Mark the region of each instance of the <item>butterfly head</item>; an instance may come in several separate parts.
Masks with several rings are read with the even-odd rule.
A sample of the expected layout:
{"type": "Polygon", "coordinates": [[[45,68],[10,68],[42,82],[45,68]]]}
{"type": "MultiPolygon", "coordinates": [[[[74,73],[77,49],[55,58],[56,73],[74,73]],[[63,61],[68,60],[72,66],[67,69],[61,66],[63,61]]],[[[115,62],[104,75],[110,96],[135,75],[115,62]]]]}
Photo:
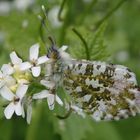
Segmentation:
{"type": "Polygon", "coordinates": [[[49,37],[49,39],[51,42],[51,46],[48,50],[47,57],[53,59],[54,60],[58,60],[60,57],[58,49],[55,44],[55,43],[51,37],[49,37]]]}

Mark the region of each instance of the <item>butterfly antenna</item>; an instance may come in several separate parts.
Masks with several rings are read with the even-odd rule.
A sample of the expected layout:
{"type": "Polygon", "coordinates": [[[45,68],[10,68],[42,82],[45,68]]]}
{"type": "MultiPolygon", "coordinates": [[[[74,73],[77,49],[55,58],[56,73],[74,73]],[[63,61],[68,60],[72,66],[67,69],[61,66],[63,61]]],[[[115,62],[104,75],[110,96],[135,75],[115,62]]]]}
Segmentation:
{"type": "Polygon", "coordinates": [[[50,35],[48,38],[50,41],[52,45],[52,48],[55,48],[55,44],[56,44],[54,40],[50,35]]]}

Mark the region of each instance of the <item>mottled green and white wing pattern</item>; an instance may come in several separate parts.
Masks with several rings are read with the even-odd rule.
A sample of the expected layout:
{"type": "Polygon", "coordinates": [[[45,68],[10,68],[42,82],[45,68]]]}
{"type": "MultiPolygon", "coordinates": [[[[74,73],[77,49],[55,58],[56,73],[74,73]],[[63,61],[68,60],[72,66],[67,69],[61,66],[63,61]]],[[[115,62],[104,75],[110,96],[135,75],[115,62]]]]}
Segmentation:
{"type": "Polygon", "coordinates": [[[63,85],[65,89],[70,95],[72,98],[72,100],[76,106],[80,107],[83,111],[92,116],[95,120],[99,121],[100,120],[118,120],[132,116],[134,116],[139,113],[140,113],[140,93],[134,73],[126,67],[121,65],[106,64],[105,62],[91,61],[86,61],[84,60],[80,61],[74,60],[70,63],[68,63],[68,65],[64,67],[63,76],[63,85]]]}

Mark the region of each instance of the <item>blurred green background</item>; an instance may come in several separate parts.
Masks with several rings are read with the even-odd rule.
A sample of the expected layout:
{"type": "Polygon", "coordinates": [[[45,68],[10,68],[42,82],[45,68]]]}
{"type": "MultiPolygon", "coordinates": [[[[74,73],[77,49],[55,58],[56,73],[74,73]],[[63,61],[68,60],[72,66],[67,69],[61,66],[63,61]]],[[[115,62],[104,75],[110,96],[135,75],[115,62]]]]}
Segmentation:
{"type": "MultiPolygon", "coordinates": [[[[90,0],[8,0],[0,1],[0,64],[7,63],[9,60],[9,54],[12,50],[16,50],[21,57],[27,58],[28,54],[28,50],[31,45],[37,42],[40,42],[43,52],[45,47],[41,39],[41,33],[43,34],[43,39],[47,42],[47,36],[52,35],[55,39],[58,46],[65,45],[69,46],[68,52],[75,58],[79,59],[102,60],[113,63],[126,65],[136,73],[138,82],[140,84],[140,5],[140,0],[90,0]],[[41,5],[45,5],[47,10],[48,18],[46,22],[48,28],[46,33],[45,29],[41,32],[40,27],[41,22],[38,18],[38,15],[42,15],[41,5]]],[[[54,112],[63,115],[64,111],[59,107],[57,105],[55,110],[51,112],[48,108],[47,103],[44,99],[44,102],[39,102],[34,105],[32,121],[30,125],[27,125],[25,120],[20,117],[15,116],[10,120],[6,120],[3,114],[3,109],[1,105],[0,110],[0,140],[78,140],[140,140],[140,116],[135,117],[125,120],[106,122],[96,122],[89,117],[83,118],[73,113],[67,120],[60,120],[54,116],[54,112]]],[[[62,89],[57,92],[61,96],[62,89]]]]}

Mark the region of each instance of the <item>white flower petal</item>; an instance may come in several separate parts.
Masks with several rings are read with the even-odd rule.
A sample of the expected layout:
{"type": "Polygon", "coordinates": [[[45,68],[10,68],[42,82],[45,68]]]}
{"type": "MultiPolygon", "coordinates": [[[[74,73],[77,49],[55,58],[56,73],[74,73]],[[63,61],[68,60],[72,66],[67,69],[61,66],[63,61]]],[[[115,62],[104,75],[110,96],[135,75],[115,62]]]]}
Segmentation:
{"type": "Polygon", "coordinates": [[[0,78],[3,78],[3,74],[0,70],[0,78]]]}
{"type": "Polygon", "coordinates": [[[8,86],[9,87],[15,85],[16,83],[16,79],[15,79],[11,76],[5,76],[4,80],[7,87],[8,86]]]}
{"type": "Polygon", "coordinates": [[[12,102],[5,108],[4,112],[5,116],[7,119],[11,119],[12,116],[14,112],[15,108],[15,106],[13,102],[12,102]]]}
{"type": "Polygon", "coordinates": [[[1,69],[4,75],[10,75],[14,73],[14,68],[9,64],[3,64],[1,69]]]}
{"type": "Polygon", "coordinates": [[[45,76],[47,77],[51,75],[52,73],[52,66],[51,62],[50,62],[46,64],[44,68],[45,72],[45,76]]]}
{"type": "Polygon", "coordinates": [[[38,59],[39,51],[39,44],[37,43],[38,44],[34,44],[30,49],[30,55],[29,53],[30,58],[28,58],[32,61],[33,60],[37,60],[38,59]]]}
{"type": "Polygon", "coordinates": [[[66,52],[65,52],[68,47],[69,46],[64,45],[59,49],[59,53],[62,59],[66,60],[64,61],[69,61],[70,59],[70,55],[66,52]]]}
{"type": "Polygon", "coordinates": [[[56,102],[62,106],[63,106],[63,103],[61,99],[56,95],[56,102]]]}
{"type": "Polygon", "coordinates": [[[17,56],[16,52],[12,51],[14,52],[10,53],[10,56],[12,64],[16,65],[22,63],[22,59],[21,59],[17,56]]]}
{"type": "Polygon", "coordinates": [[[51,89],[55,86],[55,83],[51,81],[43,80],[41,80],[40,83],[48,88],[52,88],[51,89]]]}
{"type": "Polygon", "coordinates": [[[25,113],[23,104],[21,105],[22,109],[22,117],[25,118],[25,113]]]}
{"type": "Polygon", "coordinates": [[[58,50],[61,51],[66,51],[68,47],[69,46],[64,45],[58,50]]]}
{"type": "Polygon", "coordinates": [[[32,108],[31,103],[29,106],[28,104],[27,111],[27,123],[30,124],[32,115],[32,108]]]}
{"type": "Polygon", "coordinates": [[[5,86],[1,88],[0,92],[1,96],[9,101],[12,101],[15,96],[10,90],[10,89],[5,86]]]}
{"type": "Polygon", "coordinates": [[[3,80],[1,80],[0,83],[0,88],[1,88],[5,85],[5,81],[3,80]]]}
{"type": "Polygon", "coordinates": [[[36,77],[38,77],[40,75],[41,71],[41,67],[39,66],[35,66],[37,67],[33,67],[31,68],[33,76],[36,77]]]}
{"type": "Polygon", "coordinates": [[[24,62],[20,64],[19,67],[21,71],[27,70],[32,67],[32,64],[28,62],[24,62]]]}
{"type": "Polygon", "coordinates": [[[70,55],[68,53],[64,52],[62,52],[60,51],[59,53],[62,59],[64,59],[66,61],[70,61],[71,59],[70,60],[70,55]]]}
{"type": "Polygon", "coordinates": [[[16,94],[20,99],[22,99],[26,93],[28,89],[28,85],[20,84],[22,85],[19,85],[17,89],[16,94]]]}
{"type": "Polygon", "coordinates": [[[47,99],[48,105],[50,110],[53,110],[54,109],[54,105],[55,97],[52,93],[47,99]]]}
{"type": "Polygon", "coordinates": [[[19,102],[15,104],[15,112],[17,116],[21,116],[22,114],[22,108],[20,100],[19,102]]]}
{"type": "Polygon", "coordinates": [[[44,90],[38,93],[34,94],[32,98],[35,99],[41,99],[49,97],[51,95],[48,90],[44,90]]]}
{"type": "Polygon", "coordinates": [[[2,76],[4,76],[2,72],[0,70],[0,89],[3,85],[4,87],[5,82],[3,78],[5,78],[2,76]]]}
{"type": "Polygon", "coordinates": [[[29,84],[30,82],[28,80],[24,79],[18,79],[18,83],[21,84],[29,84]]]}
{"type": "Polygon", "coordinates": [[[37,61],[37,65],[38,65],[42,64],[48,61],[50,59],[46,56],[41,56],[43,57],[39,57],[37,61]]]}

